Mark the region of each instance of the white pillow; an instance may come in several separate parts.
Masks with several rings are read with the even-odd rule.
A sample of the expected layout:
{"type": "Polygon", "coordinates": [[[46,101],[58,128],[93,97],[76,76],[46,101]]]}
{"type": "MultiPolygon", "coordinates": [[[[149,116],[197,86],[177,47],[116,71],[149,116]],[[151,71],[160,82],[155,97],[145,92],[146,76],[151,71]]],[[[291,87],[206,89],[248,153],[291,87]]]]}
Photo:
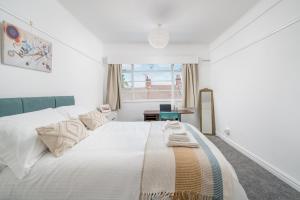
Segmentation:
{"type": "Polygon", "coordinates": [[[73,106],[66,106],[55,108],[55,109],[58,113],[62,115],[67,119],[75,118],[79,118],[79,115],[85,114],[91,111],[92,110],[89,110],[81,106],[71,105],[73,106]]]}
{"type": "Polygon", "coordinates": [[[39,127],[48,125],[52,123],[56,123],[65,120],[63,116],[54,111],[55,110],[51,108],[38,111],[16,115],[4,117],[0,117],[0,158],[4,164],[8,166],[19,179],[23,178],[29,171],[30,169],[35,163],[43,154],[47,147],[39,140],[37,133],[35,129],[39,127]]]}

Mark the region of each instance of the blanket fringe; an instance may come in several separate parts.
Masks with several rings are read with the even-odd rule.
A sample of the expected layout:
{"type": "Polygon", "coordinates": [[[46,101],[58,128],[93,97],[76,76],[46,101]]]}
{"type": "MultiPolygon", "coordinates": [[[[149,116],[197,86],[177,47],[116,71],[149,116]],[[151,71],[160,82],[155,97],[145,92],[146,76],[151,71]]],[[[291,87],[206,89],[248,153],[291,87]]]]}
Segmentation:
{"type": "Polygon", "coordinates": [[[186,192],[167,192],[149,193],[141,193],[139,199],[142,200],[214,200],[216,199],[212,196],[210,196],[204,195],[198,192],[194,192],[188,191],[186,192]]]}

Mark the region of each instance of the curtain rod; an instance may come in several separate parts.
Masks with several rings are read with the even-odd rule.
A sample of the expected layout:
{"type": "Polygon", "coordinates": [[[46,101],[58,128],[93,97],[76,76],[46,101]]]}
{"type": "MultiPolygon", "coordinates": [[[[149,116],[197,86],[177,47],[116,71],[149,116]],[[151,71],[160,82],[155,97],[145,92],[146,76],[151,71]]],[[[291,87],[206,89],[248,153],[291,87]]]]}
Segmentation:
{"type": "MultiPolygon", "coordinates": [[[[110,57],[111,56],[106,56],[102,58],[103,65],[104,64],[153,64],[158,63],[156,64],[168,63],[171,64],[176,62],[171,61],[171,62],[164,60],[161,61],[161,63],[158,62],[160,61],[157,61],[157,58],[164,58],[162,59],[169,58],[185,58],[190,57],[188,58],[193,58],[194,60],[193,62],[189,62],[185,61],[181,63],[191,63],[208,62],[212,61],[210,59],[206,59],[196,56],[142,56],[142,60],[139,55],[138,57],[140,57],[136,59],[134,58],[127,58],[124,60],[123,58],[119,59],[118,58],[114,56],[110,57]],[[151,63],[151,60],[154,59],[154,63],[151,63]],[[109,58],[113,58],[112,60],[109,58]]],[[[130,57],[134,57],[135,56],[130,55],[130,57]]]]}
{"type": "Polygon", "coordinates": [[[30,26],[32,28],[46,35],[50,38],[69,48],[86,57],[100,64],[103,63],[99,60],[96,60],[98,59],[92,57],[70,45],[65,42],[64,42],[51,34],[45,31],[38,27],[34,26],[31,20],[28,20],[17,15],[5,8],[1,5],[0,6],[0,10],[9,15],[13,17],[23,23],[30,26]]]}
{"type": "Polygon", "coordinates": [[[199,57],[198,60],[198,61],[205,62],[210,62],[212,60],[208,59],[203,59],[199,57]]]}

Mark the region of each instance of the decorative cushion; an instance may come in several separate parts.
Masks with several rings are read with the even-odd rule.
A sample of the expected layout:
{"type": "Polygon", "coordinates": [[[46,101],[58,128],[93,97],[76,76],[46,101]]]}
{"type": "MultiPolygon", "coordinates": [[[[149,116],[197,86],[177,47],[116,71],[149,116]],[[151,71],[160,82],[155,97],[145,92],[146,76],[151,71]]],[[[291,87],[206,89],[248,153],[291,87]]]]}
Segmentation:
{"type": "Polygon", "coordinates": [[[86,137],[88,136],[88,132],[84,126],[79,119],[71,119],[69,120],[60,122],[55,124],[51,124],[47,126],[38,128],[36,129],[39,137],[48,148],[54,155],[58,157],[62,155],[66,149],[71,148],[76,144],[86,137]]]}
{"type": "Polygon", "coordinates": [[[61,115],[56,112],[51,108],[42,110],[3,117],[0,117],[0,159],[2,164],[7,165],[17,178],[21,179],[27,175],[30,171],[32,167],[41,157],[47,149],[47,148],[38,137],[37,133],[36,128],[59,122],[66,119],[61,115]]]}
{"type": "Polygon", "coordinates": [[[85,124],[87,128],[91,130],[95,130],[96,128],[101,126],[107,122],[107,118],[101,112],[97,111],[92,111],[88,113],[83,115],[79,115],[79,119],[85,124]]]}

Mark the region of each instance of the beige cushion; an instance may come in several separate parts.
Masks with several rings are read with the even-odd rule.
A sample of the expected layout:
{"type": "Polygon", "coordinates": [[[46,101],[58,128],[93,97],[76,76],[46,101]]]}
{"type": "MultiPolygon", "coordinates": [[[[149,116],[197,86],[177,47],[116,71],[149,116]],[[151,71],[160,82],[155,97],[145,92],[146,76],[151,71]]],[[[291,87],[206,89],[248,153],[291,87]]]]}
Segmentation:
{"type": "Polygon", "coordinates": [[[82,122],[83,123],[87,126],[87,128],[91,130],[95,130],[97,127],[101,126],[107,122],[107,120],[104,114],[103,114],[98,111],[92,111],[88,113],[83,115],[80,115],[79,118],[82,122]]]}
{"type": "Polygon", "coordinates": [[[36,129],[39,137],[42,141],[54,155],[58,157],[62,155],[66,149],[71,148],[76,144],[86,137],[88,136],[88,132],[84,126],[79,119],[71,119],[69,120],[60,122],[55,124],[51,124],[47,126],[38,128],[36,129]]]}

